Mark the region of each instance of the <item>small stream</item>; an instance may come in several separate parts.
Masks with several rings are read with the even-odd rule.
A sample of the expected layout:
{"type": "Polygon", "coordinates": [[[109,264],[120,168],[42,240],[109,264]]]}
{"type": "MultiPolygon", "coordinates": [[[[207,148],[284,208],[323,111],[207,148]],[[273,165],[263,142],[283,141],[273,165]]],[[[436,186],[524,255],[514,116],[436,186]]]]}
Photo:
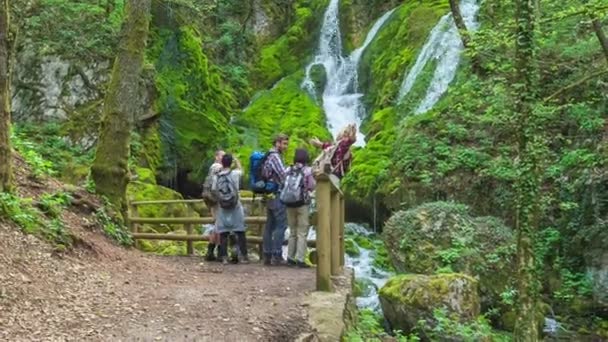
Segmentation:
{"type": "MultiPolygon", "coordinates": [[[[356,280],[365,283],[370,282],[374,285],[369,287],[369,290],[364,292],[364,294],[356,299],[358,308],[362,309],[367,308],[381,314],[382,312],[378,295],[378,291],[394,273],[378,268],[373,265],[374,257],[377,252],[373,249],[366,249],[359,245],[355,241],[355,245],[359,248],[360,252],[359,256],[352,256],[346,255],[346,265],[350,267],[354,270],[356,280]]],[[[354,236],[359,235],[368,237],[373,240],[372,233],[362,226],[354,223],[346,223],[345,230],[348,235],[354,236]]]]}

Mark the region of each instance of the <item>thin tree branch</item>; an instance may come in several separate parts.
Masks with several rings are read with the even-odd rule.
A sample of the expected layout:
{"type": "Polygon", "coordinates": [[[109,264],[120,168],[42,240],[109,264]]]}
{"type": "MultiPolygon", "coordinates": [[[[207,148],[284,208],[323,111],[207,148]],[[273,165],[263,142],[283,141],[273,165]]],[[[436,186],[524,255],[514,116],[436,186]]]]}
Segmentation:
{"type": "Polygon", "coordinates": [[[569,90],[578,86],[592,79],[602,75],[608,73],[608,69],[607,69],[600,71],[587,76],[569,85],[562,88],[561,88],[543,100],[546,102],[569,90]]]}

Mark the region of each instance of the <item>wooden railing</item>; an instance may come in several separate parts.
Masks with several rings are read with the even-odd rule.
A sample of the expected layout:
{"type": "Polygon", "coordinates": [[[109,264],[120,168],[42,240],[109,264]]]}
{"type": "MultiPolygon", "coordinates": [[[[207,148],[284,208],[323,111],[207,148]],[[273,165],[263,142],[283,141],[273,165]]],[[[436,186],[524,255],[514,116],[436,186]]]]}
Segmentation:
{"type": "MultiPolygon", "coordinates": [[[[194,234],[194,225],[214,223],[213,217],[195,217],[192,205],[205,205],[203,200],[167,200],[145,201],[129,201],[129,209],[128,222],[136,248],[139,248],[138,240],[156,240],[187,241],[187,255],[194,255],[193,241],[208,241],[210,236],[199,234],[194,234]],[[156,218],[139,216],[139,207],[148,205],[187,205],[189,217],[168,217],[156,218]],[[141,233],[140,226],[144,224],[151,225],[183,225],[187,234],[173,234],[141,233]]],[[[323,174],[317,177],[316,199],[317,207],[316,219],[311,220],[316,223],[317,237],[316,241],[307,241],[308,247],[317,247],[317,270],[316,283],[318,291],[332,291],[331,276],[340,275],[344,264],[344,197],[339,185],[339,181],[335,176],[323,174]]],[[[257,244],[262,252],[263,231],[266,221],[266,216],[246,216],[245,224],[258,226],[258,236],[247,236],[248,244],[257,244]]],[[[252,198],[240,198],[244,204],[253,202],[252,198]]]]}
{"type": "MultiPolygon", "coordinates": [[[[194,211],[192,205],[200,205],[205,206],[204,200],[198,199],[194,200],[165,200],[143,201],[129,201],[129,214],[128,221],[133,238],[135,242],[135,247],[139,248],[138,240],[157,240],[186,241],[188,255],[194,255],[193,241],[209,241],[209,235],[193,234],[194,225],[209,224],[214,223],[213,217],[198,217],[193,215],[194,211]],[[164,205],[169,206],[182,205],[186,205],[188,209],[188,217],[140,217],[138,207],[147,205],[164,205]],[[183,225],[187,234],[176,234],[168,233],[164,234],[150,233],[141,233],[139,227],[144,224],[153,225],[183,225]]],[[[258,244],[261,249],[263,228],[266,222],[266,216],[247,216],[245,219],[245,224],[258,226],[257,232],[260,236],[248,236],[247,240],[249,244],[258,244]]],[[[253,198],[241,198],[241,202],[246,203],[253,203],[253,198]]]]}
{"type": "Polygon", "coordinates": [[[331,276],[336,276],[341,274],[343,270],[345,250],[344,249],[344,196],[339,186],[339,182],[338,178],[332,175],[322,174],[316,177],[317,182],[316,193],[317,217],[317,275],[316,280],[317,290],[322,291],[332,291],[332,285],[331,276]]]}

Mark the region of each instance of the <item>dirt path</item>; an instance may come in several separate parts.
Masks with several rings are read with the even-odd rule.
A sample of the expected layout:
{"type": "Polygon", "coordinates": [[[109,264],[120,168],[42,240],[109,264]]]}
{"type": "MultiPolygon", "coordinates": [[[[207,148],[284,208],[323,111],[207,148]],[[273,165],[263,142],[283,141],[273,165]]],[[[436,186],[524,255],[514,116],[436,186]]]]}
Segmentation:
{"type": "MultiPolygon", "coordinates": [[[[290,341],[300,334],[309,330],[305,310],[300,304],[305,294],[314,289],[314,269],[303,270],[284,267],[266,267],[256,264],[223,266],[217,263],[203,263],[201,257],[157,257],[118,247],[104,236],[94,218],[94,208],[99,206],[98,200],[82,190],[76,190],[81,201],[61,213],[62,220],[75,239],[75,248],[65,253],[58,253],[47,243],[23,233],[14,224],[0,221],[0,341],[290,341]]],[[[37,200],[43,193],[52,193],[62,189],[64,185],[50,178],[38,183],[30,179],[29,172],[21,159],[16,157],[16,181],[19,195],[37,200]]]]}
{"type": "Polygon", "coordinates": [[[216,263],[202,263],[200,257],[156,257],[107,245],[103,238],[88,238],[91,249],[79,255],[56,256],[46,244],[30,236],[24,235],[13,227],[0,223],[0,340],[21,341],[271,341],[288,341],[308,330],[305,310],[300,304],[304,294],[314,288],[314,270],[303,270],[284,267],[266,267],[256,264],[223,266],[216,263]]]}

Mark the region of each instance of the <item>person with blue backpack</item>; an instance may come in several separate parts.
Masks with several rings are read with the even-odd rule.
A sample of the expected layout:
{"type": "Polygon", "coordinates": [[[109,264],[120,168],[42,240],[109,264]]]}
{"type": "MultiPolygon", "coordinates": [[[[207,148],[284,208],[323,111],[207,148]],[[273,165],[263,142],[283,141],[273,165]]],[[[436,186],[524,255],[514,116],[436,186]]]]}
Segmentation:
{"type": "Polygon", "coordinates": [[[282,160],[282,155],[286,152],[289,142],[289,137],[284,134],[279,134],[274,138],[273,146],[267,153],[255,152],[250,156],[250,187],[254,194],[262,194],[266,202],[267,212],[267,220],[263,236],[264,265],[282,265],[287,263],[282,256],[282,247],[284,240],[287,227],[287,220],[286,207],[280,200],[279,195],[286,177],[286,169],[282,160]]]}

